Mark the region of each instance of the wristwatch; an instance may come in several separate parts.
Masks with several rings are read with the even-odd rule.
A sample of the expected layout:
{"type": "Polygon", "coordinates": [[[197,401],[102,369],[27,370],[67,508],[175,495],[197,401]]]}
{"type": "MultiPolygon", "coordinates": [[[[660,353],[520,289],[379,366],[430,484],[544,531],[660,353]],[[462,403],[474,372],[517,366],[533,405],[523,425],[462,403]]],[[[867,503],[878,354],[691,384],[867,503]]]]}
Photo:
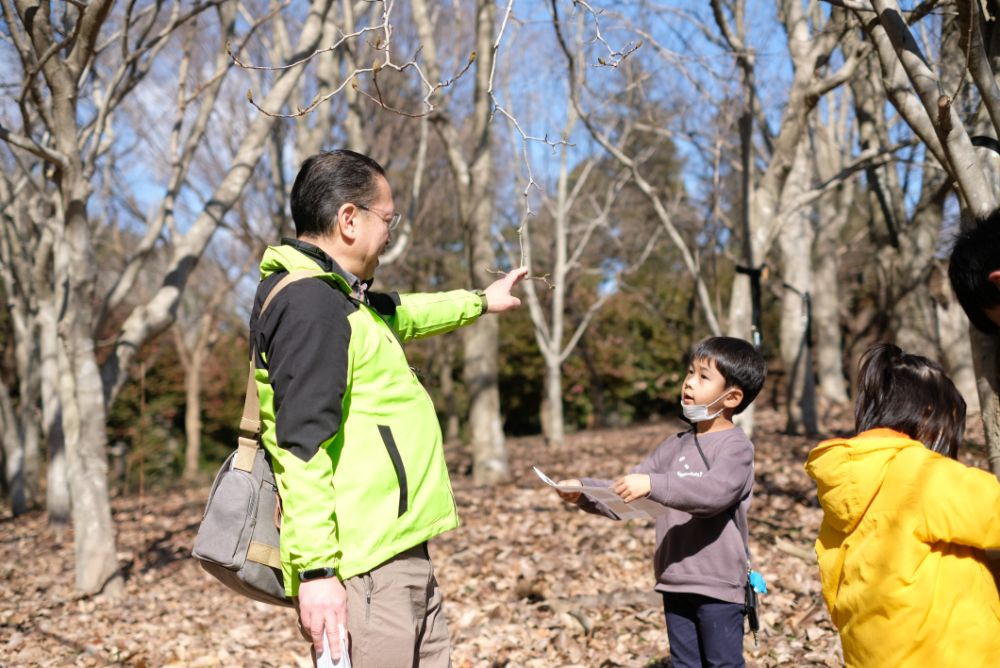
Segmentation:
{"type": "Polygon", "coordinates": [[[480,315],[484,314],[488,312],[488,301],[484,290],[478,289],[473,291],[475,295],[479,296],[481,309],[480,315]]]}
{"type": "Polygon", "coordinates": [[[298,578],[300,582],[306,582],[314,580],[332,577],[336,575],[335,569],[330,567],[321,567],[298,572],[298,578]]]}

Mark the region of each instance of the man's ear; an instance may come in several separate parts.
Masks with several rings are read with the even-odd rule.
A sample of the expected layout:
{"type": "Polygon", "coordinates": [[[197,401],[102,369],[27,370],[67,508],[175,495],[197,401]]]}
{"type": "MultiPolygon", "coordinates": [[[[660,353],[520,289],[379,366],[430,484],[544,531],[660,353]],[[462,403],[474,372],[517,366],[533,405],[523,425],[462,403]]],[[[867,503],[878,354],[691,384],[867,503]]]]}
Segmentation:
{"type": "Polygon", "coordinates": [[[337,216],[337,228],[341,237],[347,241],[353,241],[357,238],[358,230],[358,209],[353,203],[345,203],[338,209],[337,216]]]}
{"type": "Polygon", "coordinates": [[[988,279],[1000,290],[1000,267],[988,273],[988,279]]]}
{"type": "Polygon", "coordinates": [[[743,400],[744,396],[743,390],[735,386],[727,388],[728,395],[723,401],[723,405],[725,408],[734,409],[739,406],[743,400]]]}

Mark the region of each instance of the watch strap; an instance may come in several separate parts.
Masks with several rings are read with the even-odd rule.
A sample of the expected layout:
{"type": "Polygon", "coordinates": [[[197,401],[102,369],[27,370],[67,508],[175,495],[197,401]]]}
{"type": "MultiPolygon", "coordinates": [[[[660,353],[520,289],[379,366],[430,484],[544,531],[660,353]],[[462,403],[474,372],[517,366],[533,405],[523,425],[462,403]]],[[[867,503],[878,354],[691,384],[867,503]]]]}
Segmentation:
{"type": "Polygon", "coordinates": [[[331,567],[324,567],[320,568],[317,568],[305,570],[298,573],[298,578],[300,582],[306,582],[314,580],[332,577],[336,575],[335,569],[331,567]]]}

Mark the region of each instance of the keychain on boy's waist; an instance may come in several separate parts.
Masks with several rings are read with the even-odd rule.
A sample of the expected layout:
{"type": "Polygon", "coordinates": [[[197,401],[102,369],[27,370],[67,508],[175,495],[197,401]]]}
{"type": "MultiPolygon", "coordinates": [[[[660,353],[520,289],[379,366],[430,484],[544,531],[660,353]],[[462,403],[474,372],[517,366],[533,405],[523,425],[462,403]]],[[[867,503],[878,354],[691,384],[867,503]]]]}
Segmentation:
{"type": "Polygon", "coordinates": [[[767,588],[763,576],[758,572],[750,569],[748,564],[748,578],[745,591],[745,600],[744,613],[747,617],[748,625],[753,635],[755,647],[759,642],[759,618],[757,612],[758,605],[757,594],[767,594],[767,588]]]}

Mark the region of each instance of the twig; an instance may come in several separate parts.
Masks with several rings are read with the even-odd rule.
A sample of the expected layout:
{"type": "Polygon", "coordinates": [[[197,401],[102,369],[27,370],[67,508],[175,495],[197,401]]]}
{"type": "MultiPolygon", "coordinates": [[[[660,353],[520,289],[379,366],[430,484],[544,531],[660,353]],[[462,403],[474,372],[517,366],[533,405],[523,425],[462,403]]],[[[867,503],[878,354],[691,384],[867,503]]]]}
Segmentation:
{"type": "Polygon", "coordinates": [[[803,560],[809,563],[817,564],[817,559],[814,553],[781,538],[777,537],[775,540],[775,547],[780,551],[803,560]]]}

